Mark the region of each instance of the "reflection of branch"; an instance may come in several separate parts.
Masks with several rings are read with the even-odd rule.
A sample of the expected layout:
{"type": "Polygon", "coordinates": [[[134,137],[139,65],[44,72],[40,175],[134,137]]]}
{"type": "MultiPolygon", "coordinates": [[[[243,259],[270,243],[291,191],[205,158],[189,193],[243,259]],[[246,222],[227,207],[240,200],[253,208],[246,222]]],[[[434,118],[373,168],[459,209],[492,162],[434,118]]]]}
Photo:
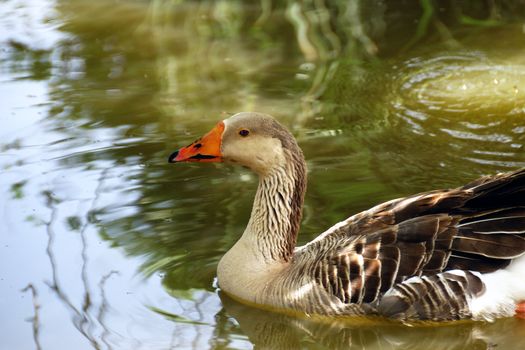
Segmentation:
{"type": "Polygon", "coordinates": [[[261,14],[257,20],[255,21],[255,25],[262,25],[266,23],[270,16],[272,11],[272,4],[271,0],[261,0],[260,7],[261,5],[261,14]]]}
{"type": "Polygon", "coordinates": [[[360,42],[368,54],[373,56],[378,52],[378,48],[374,42],[370,38],[366,33],[361,16],[360,1],[348,1],[347,15],[350,19],[352,24],[351,29],[352,36],[360,42]]]}
{"type": "Polygon", "coordinates": [[[42,349],[40,344],[39,337],[39,312],[40,306],[38,302],[38,294],[36,289],[30,282],[23,290],[22,288],[22,292],[26,292],[30,290],[32,294],[32,298],[34,313],[32,320],[33,336],[35,344],[37,350],[41,350],[42,349]]]}
{"type": "Polygon", "coordinates": [[[83,327],[88,321],[85,314],[80,312],[73,304],[71,301],[63,291],[58,280],[57,264],[52,247],[55,239],[55,233],[53,229],[53,226],[57,217],[58,210],[55,205],[59,202],[50,191],[44,191],[44,195],[46,198],[46,205],[51,211],[50,219],[45,223],[48,240],[46,251],[50,262],[52,273],[52,282],[47,284],[56,293],[59,298],[74,316],[73,319],[73,324],[78,331],[88,340],[95,349],[100,349],[100,346],[93,336],[83,327]]]}
{"type": "Polygon", "coordinates": [[[214,329],[213,336],[210,344],[212,349],[230,349],[232,329],[231,331],[231,322],[225,308],[221,308],[215,316],[216,323],[214,329]]]}
{"type": "MultiPolygon", "coordinates": [[[[195,301],[195,309],[197,312],[199,316],[198,321],[203,323],[204,319],[204,315],[201,309],[201,305],[208,299],[209,295],[210,294],[204,293],[202,297],[199,300],[195,301]]],[[[196,324],[194,325],[196,336],[192,345],[195,350],[198,346],[198,341],[202,336],[201,329],[203,329],[196,324]]]]}
{"type": "Polygon", "coordinates": [[[107,299],[105,293],[105,283],[112,275],[117,274],[117,276],[120,272],[113,270],[107,274],[102,277],[99,283],[99,286],[101,298],[101,303],[97,317],[97,319],[103,330],[101,337],[102,342],[106,345],[108,350],[112,349],[106,338],[110,333],[109,329],[105,323],[105,317],[108,306],[107,299]]]}
{"type": "Polygon", "coordinates": [[[303,110],[301,117],[305,119],[310,117],[320,112],[320,109],[323,103],[319,103],[319,99],[326,90],[329,84],[332,80],[336,72],[339,65],[339,61],[331,61],[333,62],[320,64],[315,73],[315,75],[309,90],[301,99],[303,110]]]}
{"type": "Polygon", "coordinates": [[[431,20],[434,12],[433,4],[428,0],[420,0],[420,4],[423,12],[421,17],[419,20],[415,35],[405,44],[401,51],[407,51],[416,43],[426,34],[431,20]]]}
{"type": "MultiPolygon", "coordinates": [[[[173,313],[154,307],[150,307],[150,309],[168,318],[174,322],[174,327],[171,338],[169,349],[178,349],[182,347],[187,347],[193,349],[200,349],[207,334],[203,334],[203,326],[208,326],[211,324],[206,321],[207,311],[203,311],[203,306],[210,298],[214,298],[215,294],[205,292],[197,299],[194,292],[189,300],[185,298],[184,302],[178,298],[173,299],[178,303],[178,307],[182,309],[182,313],[173,313]],[[188,345],[182,343],[188,339],[191,334],[191,343],[188,345]],[[191,317],[196,312],[198,317],[191,317]],[[192,327],[190,330],[186,327],[192,327]]],[[[213,346],[218,343],[215,336],[207,341],[211,349],[224,348],[222,347],[213,346]]],[[[215,325],[215,335],[218,325],[215,325]]],[[[226,335],[225,339],[229,338],[226,335]]]]}
{"type": "MultiPolygon", "coordinates": [[[[91,301],[88,274],[87,275],[88,255],[87,250],[88,246],[86,234],[87,229],[92,222],[91,216],[101,192],[103,182],[107,174],[107,168],[101,172],[98,185],[95,190],[95,194],[87,213],[85,221],[80,230],[81,243],[82,247],[81,253],[82,263],[81,277],[84,287],[84,300],[82,306],[82,311],[76,308],[72,302],[63,291],[58,280],[57,263],[52,247],[56,236],[53,227],[58,215],[56,204],[60,202],[49,190],[43,193],[46,198],[46,205],[51,211],[50,219],[45,224],[48,237],[48,242],[46,250],[51,265],[52,275],[52,282],[48,284],[73,315],[73,324],[80,332],[92,345],[96,349],[100,349],[100,344],[94,339],[92,327],[94,323],[91,319],[88,312],[91,306],[91,301]]],[[[103,303],[99,312],[99,318],[103,319],[104,311],[107,307],[103,298],[103,303]]],[[[101,279],[102,286],[105,281],[114,272],[109,273],[101,279]]],[[[106,327],[103,325],[105,336],[108,332],[106,327]]]]}
{"type": "Polygon", "coordinates": [[[80,313],[62,291],[59,285],[57,273],[57,265],[55,257],[52,248],[55,238],[55,233],[53,229],[53,225],[56,219],[57,215],[57,208],[53,205],[58,201],[50,191],[46,191],[43,193],[46,198],[46,205],[51,211],[51,213],[49,221],[45,223],[47,235],[48,235],[48,243],[46,248],[46,252],[49,258],[51,266],[52,272],[52,283],[47,283],[51,289],[55,291],[58,295],[61,300],[65,302],[68,307],[80,318],[80,313]]]}
{"type": "Polygon", "coordinates": [[[102,185],[106,177],[109,168],[103,169],[98,180],[98,184],[94,192],[94,196],[91,203],[86,215],[85,221],[80,231],[81,242],[82,248],[81,252],[82,262],[81,278],[83,282],[84,286],[84,300],[82,309],[85,315],[89,316],[88,311],[91,305],[90,290],[88,281],[87,270],[88,256],[87,251],[88,245],[86,237],[86,231],[89,226],[91,222],[91,216],[95,208],[96,203],[99,199],[102,188],[102,185]]]}
{"type": "Polygon", "coordinates": [[[172,338],[169,347],[169,349],[176,349],[180,347],[180,339],[182,339],[182,337],[180,333],[180,328],[176,326],[175,326],[172,334],[172,338]]]}
{"type": "Polygon", "coordinates": [[[323,37],[329,42],[331,47],[329,52],[327,56],[331,58],[338,57],[342,49],[341,40],[331,27],[331,19],[330,10],[327,6],[324,0],[315,0],[314,3],[316,16],[317,18],[315,20],[318,24],[323,37]]]}
{"type": "Polygon", "coordinates": [[[319,58],[319,54],[316,47],[312,43],[308,37],[309,23],[303,15],[301,11],[301,5],[295,2],[288,7],[287,14],[294,27],[295,25],[296,31],[297,41],[300,48],[307,61],[311,61],[315,60],[319,58]]]}

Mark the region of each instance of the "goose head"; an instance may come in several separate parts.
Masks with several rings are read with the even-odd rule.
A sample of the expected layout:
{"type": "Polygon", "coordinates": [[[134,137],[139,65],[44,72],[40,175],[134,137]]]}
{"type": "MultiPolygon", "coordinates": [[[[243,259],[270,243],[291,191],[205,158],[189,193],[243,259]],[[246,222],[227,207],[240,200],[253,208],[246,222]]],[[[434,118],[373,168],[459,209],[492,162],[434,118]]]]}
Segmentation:
{"type": "Polygon", "coordinates": [[[249,112],[242,112],[220,122],[209,132],[189,145],[178,150],[171,154],[169,158],[169,163],[184,162],[228,162],[242,165],[263,176],[270,173],[277,168],[284,166],[291,158],[298,159],[292,155],[300,155],[299,159],[302,159],[302,154],[294,138],[287,129],[270,116],[265,114],[249,112]]]}

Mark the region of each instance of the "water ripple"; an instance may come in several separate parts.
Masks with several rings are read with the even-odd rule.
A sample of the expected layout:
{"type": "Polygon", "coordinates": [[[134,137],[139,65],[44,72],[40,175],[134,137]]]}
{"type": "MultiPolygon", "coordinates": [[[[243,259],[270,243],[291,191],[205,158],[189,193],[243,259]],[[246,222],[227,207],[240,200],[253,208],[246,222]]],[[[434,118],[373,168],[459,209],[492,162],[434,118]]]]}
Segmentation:
{"type": "Polygon", "coordinates": [[[431,56],[411,58],[397,65],[393,80],[391,104],[391,115],[406,128],[416,134],[425,136],[428,142],[442,144],[443,150],[455,155],[458,162],[466,160],[478,164],[487,164],[498,167],[516,167],[525,166],[525,158],[522,153],[525,129],[523,119],[525,115],[525,65],[521,55],[511,54],[504,58],[495,58],[490,53],[477,51],[462,51],[454,53],[447,52],[435,53],[431,56]]]}

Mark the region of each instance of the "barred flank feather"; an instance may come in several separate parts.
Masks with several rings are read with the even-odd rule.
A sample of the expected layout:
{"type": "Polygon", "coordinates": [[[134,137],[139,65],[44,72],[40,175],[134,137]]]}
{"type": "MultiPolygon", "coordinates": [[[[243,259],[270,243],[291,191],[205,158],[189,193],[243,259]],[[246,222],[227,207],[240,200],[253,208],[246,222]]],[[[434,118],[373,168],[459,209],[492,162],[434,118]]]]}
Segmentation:
{"type": "Polygon", "coordinates": [[[472,317],[469,307],[469,300],[483,293],[484,287],[480,278],[468,271],[452,270],[454,271],[427,276],[413,277],[389,290],[379,302],[378,311],[381,315],[392,318],[430,320],[454,320],[472,317]]]}

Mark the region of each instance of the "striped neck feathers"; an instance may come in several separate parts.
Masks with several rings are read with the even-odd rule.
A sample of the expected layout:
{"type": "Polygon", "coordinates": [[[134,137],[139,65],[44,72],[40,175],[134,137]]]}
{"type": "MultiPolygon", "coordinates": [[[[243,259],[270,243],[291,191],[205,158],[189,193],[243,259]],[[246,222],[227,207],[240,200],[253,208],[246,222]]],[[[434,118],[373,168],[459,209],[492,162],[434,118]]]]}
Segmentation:
{"type": "Polygon", "coordinates": [[[274,261],[285,262],[291,260],[296,243],[302,215],[302,209],[306,187],[306,168],[304,159],[301,149],[295,148],[291,150],[284,149],[286,161],[265,174],[261,174],[259,178],[259,184],[255,198],[250,219],[244,234],[254,239],[257,251],[261,253],[263,259],[268,262],[274,261]]]}

